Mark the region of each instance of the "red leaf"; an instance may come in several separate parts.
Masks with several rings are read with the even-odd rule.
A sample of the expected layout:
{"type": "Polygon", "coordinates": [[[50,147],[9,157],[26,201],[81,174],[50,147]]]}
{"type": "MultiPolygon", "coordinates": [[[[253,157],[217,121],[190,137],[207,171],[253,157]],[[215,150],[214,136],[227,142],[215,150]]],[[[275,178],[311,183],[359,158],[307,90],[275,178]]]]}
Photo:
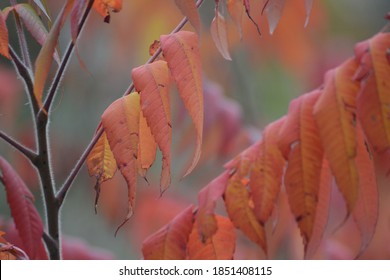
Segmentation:
{"type": "Polygon", "coordinates": [[[186,258],[186,254],[188,239],[192,229],[194,220],[193,213],[193,204],[175,217],[171,222],[149,237],[143,242],[142,251],[145,260],[182,260],[186,258]]]}
{"type": "Polygon", "coordinates": [[[161,151],[163,156],[162,160],[163,162],[160,183],[160,190],[162,194],[169,186],[171,181],[170,163],[171,165],[171,144],[172,132],[170,110],[169,88],[170,82],[170,77],[166,61],[156,61],[156,62],[138,67],[132,70],[132,76],[136,90],[140,92],[142,111],[153,136],[161,151]]]}
{"type": "Polygon", "coordinates": [[[195,4],[194,0],[175,0],[176,5],[180,10],[184,16],[186,16],[198,35],[200,34],[201,26],[200,16],[199,15],[196,4],[195,4]]]}
{"type": "Polygon", "coordinates": [[[235,230],[233,225],[229,219],[221,216],[215,216],[217,225],[217,230],[213,236],[204,242],[199,238],[197,227],[197,222],[195,222],[191,233],[189,237],[188,246],[188,258],[191,260],[228,260],[233,259],[234,252],[236,244],[236,239],[235,230]]]}
{"type": "Polygon", "coordinates": [[[125,179],[128,187],[128,213],[122,224],[118,227],[117,231],[132,215],[135,202],[135,198],[137,178],[137,161],[139,137],[139,126],[140,100],[138,93],[134,92],[113,102],[105,111],[102,116],[102,124],[107,136],[110,147],[115,158],[117,165],[125,179]]]}
{"type": "Polygon", "coordinates": [[[41,219],[34,205],[34,198],[30,191],[22,180],[6,160],[0,157],[0,169],[1,173],[0,177],[0,181],[4,184],[7,196],[7,200],[11,210],[11,214],[13,218],[26,252],[31,259],[35,259],[37,256],[40,249],[43,244],[42,242],[43,226],[41,219]]]}
{"type": "Polygon", "coordinates": [[[0,11],[0,54],[10,59],[10,57],[8,45],[8,30],[6,24],[5,18],[2,11],[0,11]]]}
{"type": "Polygon", "coordinates": [[[198,37],[195,32],[181,31],[173,34],[161,36],[161,45],[163,52],[163,54],[168,63],[168,66],[177,85],[179,93],[188,112],[194,124],[197,136],[196,139],[196,146],[194,156],[192,162],[185,173],[184,176],[188,175],[195,167],[200,157],[202,141],[204,112],[202,78],[202,73],[198,37]]]}
{"type": "Polygon", "coordinates": [[[214,212],[216,205],[216,201],[222,196],[225,191],[227,184],[230,172],[226,171],[212,181],[200,191],[198,195],[199,207],[196,217],[198,232],[202,240],[205,241],[210,237],[214,235],[217,230],[217,225],[214,212]]]}

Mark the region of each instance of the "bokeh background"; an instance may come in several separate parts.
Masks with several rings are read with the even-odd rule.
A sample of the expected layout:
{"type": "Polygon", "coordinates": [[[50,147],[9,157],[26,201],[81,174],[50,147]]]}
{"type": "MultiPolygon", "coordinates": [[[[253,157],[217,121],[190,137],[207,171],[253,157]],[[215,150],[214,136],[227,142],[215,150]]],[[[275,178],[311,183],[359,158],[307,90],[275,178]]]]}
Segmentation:
{"type": "MultiPolygon", "coordinates": [[[[173,136],[172,186],[160,199],[158,184],[161,165],[158,159],[148,174],[149,184],[139,179],[135,215],[114,238],[114,232],[125,216],[127,191],[125,183],[119,175],[103,185],[97,216],[94,212],[94,179],[89,177],[84,166],[69,193],[61,214],[61,228],[72,249],[67,253],[70,258],[82,258],[71,254],[79,251],[87,254],[83,257],[110,257],[120,259],[142,259],[140,247],[143,239],[163,225],[192,202],[197,204],[197,191],[220,173],[225,162],[259,138],[265,125],[285,114],[292,99],[321,85],[324,73],[353,55],[354,44],[375,35],[386,23],[384,17],[390,10],[390,0],[332,0],[314,1],[310,24],[304,29],[305,13],[303,0],[287,0],[282,18],[274,34],[269,36],[267,22],[261,11],[263,1],[253,0],[251,4],[252,16],[260,25],[262,36],[258,35],[255,26],[243,15],[242,26],[243,30],[242,39],[232,21],[228,21],[228,35],[232,61],[225,61],[214,46],[208,30],[214,14],[214,1],[205,1],[200,10],[202,20],[201,47],[205,86],[205,133],[202,159],[193,173],[181,180],[183,169],[190,159],[195,142],[190,121],[174,89],[172,90],[173,136]]],[[[82,68],[75,55],[67,70],[55,103],[50,125],[50,142],[54,175],[57,187],[62,184],[94,133],[105,108],[124,93],[131,82],[131,69],[144,63],[149,57],[149,45],[162,34],[167,34],[178,24],[182,17],[173,0],[124,1],[122,12],[111,15],[111,23],[107,25],[97,13],[92,13],[77,46],[77,51],[87,69],[82,68]]],[[[0,129],[30,147],[34,147],[34,137],[28,102],[21,81],[17,78],[10,62],[0,56],[0,129]]],[[[339,194],[335,192],[332,199],[332,211],[327,235],[316,257],[321,258],[352,258],[358,247],[358,234],[351,221],[336,231],[344,206],[339,194]]],[[[272,237],[270,258],[289,259],[303,257],[302,246],[298,231],[289,213],[285,198],[282,193],[275,220],[278,224],[272,237]]],[[[381,210],[377,233],[363,258],[390,259],[390,198],[388,182],[381,178],[381,210]]],[[[37,175],[29,163],[12,148],[0,140],[0,155],[9,160],[35,194],[37,208],[43,210],[37,175]]],[[[241,236],[235,257],[242,259],[263,258],[261,250],[241,236]]],[[[0,226],[6,229],[9,225],[10,215],[3,188],[0,188],[0,226]]],[[[69,22],[61,33],[60,51],[65,49],[70,39],[69,22]]],[[[56,15],[63,1],[47,1],[52,15],[56,15]]],[[[28,35],[32,59],[36,57],[40,46],[28,35]]],[[[13,21],[11,17],[8,21],[11,44],[17,47],[13,21]]],[[[0,9],[9,5],[8,1],[1,1],[0,9]]],[[[223,213],[223,206],[218,210],[223,213]]]]}

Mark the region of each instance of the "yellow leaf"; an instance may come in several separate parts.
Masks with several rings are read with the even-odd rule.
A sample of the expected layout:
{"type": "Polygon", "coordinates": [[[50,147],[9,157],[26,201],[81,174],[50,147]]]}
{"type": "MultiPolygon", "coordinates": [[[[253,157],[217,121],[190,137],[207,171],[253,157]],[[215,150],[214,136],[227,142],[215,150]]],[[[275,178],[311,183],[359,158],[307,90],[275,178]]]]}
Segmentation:
{"type": "Polygon", "coordinates": [[[107,138],[106,133],[103,133],[88,156],[87,161],[87,165],[90,177],[91,176],[97,177],[98,183],[101,183],[112,178],[116,172],[117,168],[116,162],[109,145],[107,138]]]}

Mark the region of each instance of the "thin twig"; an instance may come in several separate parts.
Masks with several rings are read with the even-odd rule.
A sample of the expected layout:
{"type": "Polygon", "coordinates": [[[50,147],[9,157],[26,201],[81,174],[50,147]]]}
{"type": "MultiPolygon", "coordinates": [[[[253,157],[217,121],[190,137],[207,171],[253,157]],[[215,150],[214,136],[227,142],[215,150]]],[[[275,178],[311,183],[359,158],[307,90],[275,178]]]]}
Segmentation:
{"type": "MultiPolygon", "coordinates": [[[[62,204],[64,199],[72,184],[75,179],[80,171],[88,156],[99,139],[105,130],[101,127],[96,133],[84,151],[80,158],[60,189],[57,193],[57,198],[60,204],[62,204]]],[[[184,17],[182,21],[172,30],[171,34],[176,33],[182,29],[188,21],[187,17],[184,17]]],[[[159,47],[154,54],[145,64],[149,64],[156,60],[159,55],[163,52],[161,47],[159,47]]],[[[133,91],[134,87],[134,83],[131,83],[124,93],[124,97],[133,91]]],[[[199,8],[205,0],[197,0],[196,6],[199,8]]]]}
{"type": "Polygon", "coordinates": [[[94,2],[94,0],[89,0],[87,7],[83,14],[81,19],[78,25],[77,34],[76,38],[72,38],[68,46],[63,59],[56,73],[43,106],[43,109],[40,110],[39,114],[42,114],[48,112],[58,90],[58,87],[62,79],[65,69],[66,69],[71,57],[78,37],[82,30],[85,25],[86,20],[90,12],[94,2]]]}
{"type": "Polygon", "coordinates": [[[9,44],[9,51],[13,62],[18,73],[22,78],[26,86],[26,88],[29,100],[32,107],[32,111],[35,117],[39,110],[39,106],[36,100],[34,93],[33,80],[31,76],[30,72],[28,68],[23,62],[17,54],[9,44]]]}
{"type": "Polygon", "coordinates": [[[37,157],[37,155],[35,152],[28,148],[23,145],[16,140],[15,140],[2,131],[0,131],[0,138],[1,138],[20,152],[33,163],[34,163],[37,157]]]}

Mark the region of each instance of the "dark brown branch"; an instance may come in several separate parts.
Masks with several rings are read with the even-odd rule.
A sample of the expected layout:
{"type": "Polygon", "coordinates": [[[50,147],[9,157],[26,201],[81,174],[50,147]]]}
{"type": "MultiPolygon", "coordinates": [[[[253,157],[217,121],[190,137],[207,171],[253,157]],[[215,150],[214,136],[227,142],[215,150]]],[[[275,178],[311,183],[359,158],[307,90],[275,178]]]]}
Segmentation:
{"type": "Polygon", "coordinates": [[[21,153],[28,159],[33,163],[34,163],[37,157],[37,155],[35,152],[28,148],[23,145],[6,134],[4,132],[0,131],[0,138],[4,139],[5,141],[16,149],[21,153]]]}

